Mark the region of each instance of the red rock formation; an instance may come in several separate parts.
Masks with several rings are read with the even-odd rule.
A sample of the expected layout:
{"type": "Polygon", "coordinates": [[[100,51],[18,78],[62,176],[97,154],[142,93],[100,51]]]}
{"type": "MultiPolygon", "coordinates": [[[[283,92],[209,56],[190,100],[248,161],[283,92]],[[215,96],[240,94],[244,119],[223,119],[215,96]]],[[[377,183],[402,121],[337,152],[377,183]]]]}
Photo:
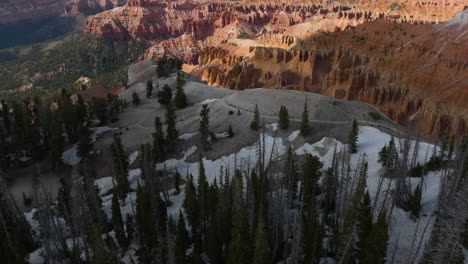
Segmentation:
{"type": "Polygon", "coordinates": [[[256,87],[305,90],[340,98],[363,101],[375,105],[393,119],[404,125],[410,116],[415,114],[414,125],[420,132],[428,136],[439,137],[445,134],[458,135],[468,132],[468,116],[467,111],[468,97],[468,37],[465,33],[468,27],[468,10],[449,22],[437,25],[421,25],[397,24],[386,21],[370,22],[348,31],[329,34],[324,33],[302,41],[290,49],[263,47],[252,47],[254,56],[236,60],[222,47],[205,49],[201,52],[198,66],[194,71],[210,84],[237,89],[256,87]]]}
{"type": "Polygon", "coordinates": [[[90,14],[94,14],[120,6],[124,5],[128,0],[68,0],[66,8],[67,13],[77,13],[90,14]]]}
{"type": "Polygon", "coordinates": [[[468,23],[460,17],[451,22],[441,23],[450,19],[457,13],[467,8],[464,0],[400,1],[343,0],[339,1],[300,0],[230,1],[176,1],[130,0],[125,6],[113,9],[88,18],[85,31],[100,36],[114,39],[135,38],[152,42],[156,45],[149,49],[143,58],[155,58],[169,56],[180,58],[190,65],[187,70],[215,85],[237,89],[263,86],[273,88],[307,90],[341,98],[364,101],[375,105],[401,124],[405,124],[410,115],[416,114],[413,125],[425,135],[438,137],[446,133],[453,135],[468,132],[468,118],[466,113],[467,95],[467,48],[466,37],[461,32],[466,32],[468,23]]]}

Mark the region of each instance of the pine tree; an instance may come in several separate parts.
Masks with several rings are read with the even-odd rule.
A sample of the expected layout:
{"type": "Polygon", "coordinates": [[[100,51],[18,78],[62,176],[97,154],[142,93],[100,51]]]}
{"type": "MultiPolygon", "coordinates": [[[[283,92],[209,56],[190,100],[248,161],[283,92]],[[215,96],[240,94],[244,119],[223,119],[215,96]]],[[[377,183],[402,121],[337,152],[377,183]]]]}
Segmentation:
{"type": "Polygon", "coordinates": [[[210,134],[209,129],[209,116],[210,110],[206,104],[204,105],[203,105],[199,115],[200,115],[199,130],[201,137],[202,142],[204,145],[208,144],[208,139],[210,134]]]}
{"type": "Polygon", "coordinates": [[[180,212],[179,210],[179,219],[177,225],[176,233],[175,246],[175,263],[178,264],[183,264],[187,262],[186,259],[186,251],[188,248],[190,243],[189,238],[189,234],[186,228],[184,217],[181,210],[180,212]]]}
{"type": "Polygon", "coordinates": [[[188,221],[189,223],[192,228],[192,232],[196,231],[199,225],[199,204],[196,191],[195,184],[194,184],[192,175],[189,175],[186,181],[185,190],[185,198],[183,202],[183,208],[184,208],[187,215],[188,221]]]}
{"type": "Polygon", "coordinates": [[[302,115],[302,117],[300,125],[300,132],[303,137],[307,136],[310,132],[309,121],[309,115],[308,111],[307,98],[304,103],[304,107],[302,115]]]}
{"type": "Polygon", "coordinates": [[[116,236],[116,238],[120,246],[120,247],[125,248],[128,246],[128,242],[127,238],[125,234],[124,225],[121,214],[119,199],[118,199],[117,195],[113,195],[112,202],[112,222],[116,236]]]}
{"type": "Polygon", "coordinates": [[[255,105],[254,116],[254,117],[250,125],[250,128],[253,130],[258,131],[260,126],[260,113],[258,107],[258,105],[255,105]]]}
{"type": "Polygon", "coordinates": [[[167,85],[164,85],[162,90],[158,95],[159,97],[158,102],[163,105],[167,105],[169,104],[171,100],[173,95],[172,92],[171,88],[166,84],[167,85]]]}
{"type": "Polygon", "coordinates": [[[178,84],[176,88],[175,100],[175,104],[177,108],[183,108],[187,106],[187,102],[186,95],[184,89],[182,85],[178,84]]]}
{"type": "Polygon", "coordinates": [[[89,156],[90,152],[92,151],[93,145],[91,137],[91,134],[89,130],[86,126],[82,125],[80,129],[78,146],[78,155],[81,159],[82,160],[86,160],[89,156]]]}
{"type": "Polygon", "coordinates": [[[186,84],[185,83],[184,75],[179,72],[177,72],[177,85],[182,87],[186,84]]]}
{"type": "Polygon", "coordinates": [[[376,223],[372,225],[371,231],[364,242],[362,243],[361,254],[359,259],[359,263],[366,264],[382,264],[386,263],[386,255],[388,243],[389,236],[388,231],[388,225],[386,221],[386,213],[384,209],[379,215],[376,223]]]}
{"type": "Polygon", "coordinates": [[[148,98],[152,95],[153,89],[153,84],[152,80],[148,80],[146,84],[146,97],[148,98]]]}
{"type": "Polygon", "coordinates": [[[62,126],[59,121],[57,116],[53,116],[51,119],[49,126],[48,136],[48,140],[51,158],[52,166],[55,170],[56,169],[63,164],[62,155],[62,154],[64,150],[64,140],[62,126]]]}
{"type": "Polygon", "coordinates": [[[129,165],[128,160],[124,152],[122,142],[120,136],[114,134],[113,138],[113,142],[111,146],[111,150],[113,159],[114,170],[115,178],[117,182],[116,191],[117,189],[117,194],[121,199],[125,199],[127,194],[130,189],[130,185],[128,179],[128,169],[129,165]]]}
{"type": "Polygon", "coordinates": [[[367,190],[362,199],[358,213],[359,214],[357,227],[358,231],[358,241],[356,251],[356,256],[360,256],[363,250],[365,250],[365,244],[368,237],[371,232],[372,224],[372,215],[370,201],[370,196],[367,190]]]}
{"type": "Polygon", "coordinates": [[[132,95],[132,103],[136,106],[140,104],[140,99],[137,93],[135,92],[133,92],[132,95]]]}
{"type": "Polygon", "coordinates": [[[318,157],[307,153],[303,169],[303,182],[304,202],[306,203],[310,201],[310,197],[315,196],[318,189],[318,185],[317,183],[321,175],[321,171],[323,164],[318,157]]]}
{"type": "Polygon", "coordinates": [[[279,127],[284,130],[288,129],[289,125],[289,116],[288,111],[286,107],[282,105],[280,108],[279,114],[279,127]]]}
{"type": "Polygon", "coordinates": [[[359,130],[358,125],[356,120],[355,118],[352,124],[352,128],[349,134],[350,150],[351,153],[357,153],[357,143],[359,130]]]}
{"type": "Polygon", "coordinates": [[[228,128],[228,137],[231,138],[235,135],[234,134],[231,124],[230,124],[228,128]]]}
{"type": "Polygon", "coordinates": [[[176,119],[177,117],[175,111],[171,105],[167,105],[166,108],[165,122],[167,126],[166,129],[167,139],[170,140],[176,140],[178,137],[178,132],[176,128],[176,119]]]}
{"type": "Polygon", "coordinates": [[[155,162],[161,161],[164,156],[164,148],[165,144],[163,128],[162,122],[158,116],[156,116],[154,121],[155,127],[155,131],[152,135],[153,139],[153,149],[152,153],[154,161],[155,162]]]}
{"type": "Polygon", "coordinates": [[[199,171],[197,187],[197,199],[199,203],[199,209],[201,228],[202,233],[206,233],[206,225],[209,208],[208,207],[208,193],[209,185],[206,178],[205,170],[203,162],[203,161],[200,157],[199,166],[199,171]]]}
{"type": "Polygon", "coordinates": [[[181,175],[176,171],[174,178],[174,187],[177,195],[178,194],[180,193],[180,185],[181,175]]]}
{"type": "Polygon", "coordinates": [[[256,230],[255,239],[253,259],[252,263],[255,264],[268,264],[272,263],[272,259],[268,242],[268,236],[263,218],[263,216],[262,215],[259,219],[256,230]]]}
{"type": "Polygon", "coordinates": [[[126,224],[125,226],[127,239],[130,243],[131,242],[134,236],[135,228],[134,219],[132,215],[128,214],[127,215],[126,220],[126,224]]]}
{"type": "MultiPolygon", "coordinates": [[[[307,196],[309,197],[304,196],[305,202],[303,210],[302,219],[302,225],[303,248],[305,263],[318,263],[320,258],[322,235],[321,227],[318,218],[316,206],[316,199],[314,195],[307,196]]],[[[314,187],[311,192],[315,192],[314,187]]]]}
{"type": "Polygon", "coordinates": [[[158,238],[157,233],[156,226],[154,222],[155,220],[152,215],[153,209],[151,200],[147,192],[138,184],[137,188],[136,209],[136,222],[140,236],[140,242],[143,248],[148,256],[146,257],[151,257],[151,248],[152,248],[158,245],[158,238]]]}
{"type": "Polygon", "coordinates": [[[234,179],[233,186],[233,202],[232,213],[232,238],[229,244],[227,262],[227,264],[246,264],[251,263],[251,246],[250,235],[248,230],[250,230],[247,216],[246,207],[244,199],[242,173],[239,171],[237,171],[234,179]]]}

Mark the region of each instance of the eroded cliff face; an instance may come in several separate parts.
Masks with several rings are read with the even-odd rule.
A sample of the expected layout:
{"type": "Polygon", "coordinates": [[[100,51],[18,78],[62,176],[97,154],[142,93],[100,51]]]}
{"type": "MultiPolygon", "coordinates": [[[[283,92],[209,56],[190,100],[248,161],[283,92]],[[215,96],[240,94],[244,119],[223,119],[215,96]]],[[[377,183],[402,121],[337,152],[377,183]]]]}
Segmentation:
{"type": "Polygon", "coordinates": [[[364,101],[375,105],[402,125],[413,115],[412,125],[426,136],[440,137],[444,134],[457,135],[467,132],[467,66],[466,19],[461,17],[445,23],[467,7],[463,0],[433,1],[371,1],[367,0],[319,1],[292,0],[288,1],[267,0],[263,1],[171,1],[131,0],[126,5],[89,17],[85,29],[89,33],[112,39],[133,38],[145,40],[154,44],[142,58],[159,58],[165,56],[180,58],[186,62],[185,70],[206,80],[211,84],[236,89],[259,87],[306,90],[320,93],[339,98],[364,101]]]}
{"type": "Polygon", "coordinates": [[[97,13],[117,7],[122,6],[128,1],[126,0],[68,0],[68,2],[65,9],[67,13],[80,13],[88,15],[97,13]]]}
{"type": "Polygon", "coordinates": [[[386,21],[378,21],[364,24],[348,31],[331,33],[323,33],[301,41],[290,49],[255,46],[250,48],[252,56],[240,57],[229,54],[229,47],[222,46],[202,50],[197,67],[190,69],[210,84],[235,89],[244,89],[254,87],[303,90],[325,94],[336,98],[363,101],[376,106],[400,124],[406,124],[412,115],[414,128],[425,135],[435,137],[446,135],[460,135],[468,132],[468,83],[468,37],[466,33],[468,26],[468,12],[463,12],[455,20],[437,25],[421,25],[399,24],[386,21]]]}

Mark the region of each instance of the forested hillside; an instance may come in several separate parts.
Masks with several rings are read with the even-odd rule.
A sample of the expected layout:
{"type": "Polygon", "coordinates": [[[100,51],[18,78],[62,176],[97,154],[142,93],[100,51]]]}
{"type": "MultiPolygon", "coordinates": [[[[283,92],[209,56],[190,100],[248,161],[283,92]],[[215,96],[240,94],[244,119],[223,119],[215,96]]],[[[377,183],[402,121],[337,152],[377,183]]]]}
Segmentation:
{"type": "Polygon", "coordinates": [[[18,56],[13,60],[1,63],[0,81],[0,90],[11,90],[36,88],[41,89],[54,89],[61,88],[83,76],[97,79],[110,86],[126,80],[127,69],[129,64],[135,62],[144,51],[147,45],[134,40],[128,40],[114,41],[102,39],[82,33],[76,33],[60,39],[42,44],[39,46],[34,46],[36,50],[29,52],[23,56],[18,56]]]}

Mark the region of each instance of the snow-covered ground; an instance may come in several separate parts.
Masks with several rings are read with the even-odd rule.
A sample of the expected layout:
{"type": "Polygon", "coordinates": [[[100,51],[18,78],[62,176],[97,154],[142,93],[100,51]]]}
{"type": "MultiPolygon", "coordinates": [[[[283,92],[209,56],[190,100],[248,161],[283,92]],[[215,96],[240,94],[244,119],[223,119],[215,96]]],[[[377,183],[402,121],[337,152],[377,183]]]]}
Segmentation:
{"type": "MultiPolygon", "coordinates": [[[[239,152],[224,156],[216,160],[210,160],[203,158],[207,179],[211,183],[219,174],[220,168],[227,168],[230,172],[232,176],[236,166],[245,169],[252,168],[256,165],[258,158],[257,154],[258,152],[258,142],[250,146],[242,148],[239,152]]],[[[168,170],[176,170],[183,175],[187,175],[192,174],[195,180],[198,176],[199,162],[192,163],[186,162],[187,158],[196,151],[196,147],[194,146],[184,152],[184,157],[181,159],[170,159],[162,163],[157,164],[157,168],[160,169],[165,167],[168,170]]],[[[265,147],[266,153],[265,157],[270,157],[273,151],[273,157],[285,154],[287,150],[282,138],[279,137],[275,138],[269,135],[265,135],[265,147]]]]}
{"type": "MultiPolygon", "coordinates": [[[[435,218],[433,214],[436,209],[440,185],[441,172],[432,172],[424,177],[422,200],[422,210],[419,223],[412,219],[409,214],[398,208],[394,208],[390,223],[390,238],[387,256],[391,256],[396,249],[396,258],[394,263],[403,263],[410,249],[413,240],[419,242],[424,228],[428,222],[427,230],[423,242],[427,241],[435,218]],[[398,248],[393,248],[398,239],[398,248]]],[[[236,152],[215,160],[210,160],[203,158],[207,179],[210,183],[218,176],[221,168],[226,169],[233,175],[235,167],[245,170],[255,167],[258,159],[259,145],[262,135],[264,137],[266,156],[268,160],[271,154],[274,159],[285,154],[289,145],[297,138],[300,132],[298,130],[293,132],[285,139],[267,134],[261,135],[259,141],[236,152]]],[[[391,136],[373,127],[361,126],[359,130],[358,153],[352,155],[351,164],[355,168],[363,156],[368,163],[368,174],[367,185],[373,202],[376,194],[381,173],[381,166],[378,162],[378,153],[382,147],[390,141],[391,136]]],[[[345,150],[347,145],[333,138],[325,137],[312,144],[306,143],[293,149],[296,155],[303,155],[308,153],[318,156],[324,164],[324,169],[330,167],[334,153],[345,150]]],[[[195,180],[198,178],[199,162],[187,162],[188,158],[197,151],[197,146],[192,146],[181,153],[182,158],[178,159],[172,158],[156,165],[158,169],[177,170],[183,177],[192,174],[195,180]]],[[[103,202],[104,210],[110,219],[111,213],[112,194],[109,194],[113,185],[111,176],[95,180],[99,187],[103,202]]],[[[421,164],[426,163],[428,159],[437,149],[434,145],[420,142],[418,146],[418,154],[416,158],[421,164]]],[[[169,214],[176,218],[179,212],[185,195],[183,191],[181,193],[170,197],[172,204],[168,209],[169,214]]],[[[136,192],[129,192],[125,203],[121,205],[122,215],[134,214],[134,207],[136,200],[136,192]]],[[[141,170],[130,170],[129,179],[132,189],[136,191],[136,186],[140,179],[141,170]]],[[[420,182],[421,178],[411,178],[411,184],[414,189],[420,182]]],[[[188,140],[197,133],[186,133],[179,138],[188,140]]],[[[395,138],[397,150],[404,144],[403,140],[395,138]]],[[[28,221],[37,228],[37,223],[32,222],[32,212],[27,215],[28,221]]],[[[278,123],[266,125],[274,132],[278,127],[278,123]]],[[[134,161],[138,155],[137,151],[130,155],[129,160],[134,161]]],[[[415,142],[411,143],[410,158],[415,148],[415,142]]],[[[385,179],[383,187],[388,184],[388,179],[385,179]]],[[[419,256],[423,250],[419,250],[419,256]]]]}
{"type": "MultiPolygon", "coordinates": [[[[422,239],[424,243],[428,240],[433,224],[435,217],[433,214],[436,209],[440,186],[441,172],[432,172],[424,177],[424,182],[422,190],[422,210],[419,224],[400,208],[394,208],[390,223],[390,238],[387,256],[391,256],[396,249],[396,258],[394,263],[404,263],[404,259],[410,251],[411,245],[414,238],[418,242],[422,239]],[[422,237],[423,231],[428,221],[430,221],[424,239],[422,237]],[[398,238],[398,248],[393,248],[398,238]]],[[[381,166],[378,162],[378,153],[384,145],[391,141],[391,136],[373,127],[361,126],[359,129],[359,136],[357,145],[358,149],[358,153],[352,155],[351,164],[357,166],[359,158],[363,155],[368,163],[368,170],[367,187],[373,202],[377,191],[380,178],[381,166]]],[[[324,168],[330,167],[335,150],[338,152],[343,148],[344,144],[332,138],[324,138],[313,144],[306,143],[295,150],[296,155],[300,155],[310,153],[319,157],[324,164],[324,168]]],[[[437,150],[436,146],[423,142],[419,142],[417,160],[421,164],[426,163],[430,156],[437,150]]],[[[421,182],[421,178],[410,178],[411,184],[414,189],[421,182]]],[[[403,140],[395,138],[396,147],[398,152],[403,144],[403,140]]],[[[413,156],[416,143],[412,142],[410,149],[409,158],[413,156]]],[[[387,186],[389,180],[385,179],[383,186],[387,186]]],[[[424,249],[420,249],[419,257],[424,249]]],[[[381,192],[381,197],[385,194],[381,192]]]]}
{"type": "MultiPolygon", "coordinates": [[[[79,164],[80,160],[78,156],[78,145],[75,143],[72,147],[62,153],[62,159],[64,163],[65,164],[73,166],[79,164]]],[[[118,128],[106,127],[95,127],[89,129],[93,132],[91,136],[92,140],[92,142],[95,142],[98,136],[103,133],[116,130],[118,128]]]]}

